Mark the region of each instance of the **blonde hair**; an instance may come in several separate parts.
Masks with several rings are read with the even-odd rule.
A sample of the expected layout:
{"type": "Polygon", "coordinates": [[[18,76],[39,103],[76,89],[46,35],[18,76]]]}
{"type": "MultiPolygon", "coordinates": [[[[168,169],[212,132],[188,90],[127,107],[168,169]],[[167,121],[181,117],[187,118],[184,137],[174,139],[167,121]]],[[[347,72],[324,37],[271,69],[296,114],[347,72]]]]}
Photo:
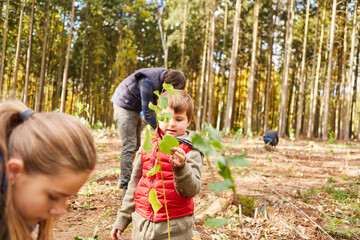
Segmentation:
{"type": "MultiPolygon", "coordinates": [[[[90,172],[95,168],[96,160],[96,152],[93,140],[89,131],[82,123],[73,116],[63,113],[35,113],[22,122],[19,115],[28,108],[22,103],[17,101],[13,101],[0,104],[0,150],[3,157],[3,165],[0,169],[0,173],[5,171],[5,163],[12,157],[23,159],[25,174],[38,174],[50,176],[55,176],[60,173],[65,169],[77,172],[90,172]]],[[[0,231],[0,239],[26,239],[31,238],[29,229],[26,225],[13,205],[11,197],[12,187],[9,183],[5,196],[0,195],[1,228],[0,231]]],[[[53,219],[48,219],[39,223],[39,230],[38,239],[44,240],[51,238],[52,225],[53,219]]]]}
{"type": "Polygon", "coordinates": [[[194,113],[194,106],[193,101],[189,94],[188,94],[183,90],[174,90],[179,94],[172,94],[168,91],[165,91],[162,95],[167,97],[168,101],[168,106],[173,109],[175,113],[181,113],[185,111],[189,122],[191,121],[194,113]]]}

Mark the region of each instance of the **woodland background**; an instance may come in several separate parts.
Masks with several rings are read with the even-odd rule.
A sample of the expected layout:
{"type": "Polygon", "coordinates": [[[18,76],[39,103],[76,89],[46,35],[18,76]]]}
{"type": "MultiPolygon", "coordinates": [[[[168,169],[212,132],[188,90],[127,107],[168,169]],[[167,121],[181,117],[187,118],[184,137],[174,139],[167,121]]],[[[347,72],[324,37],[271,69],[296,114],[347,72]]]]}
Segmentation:
{"type": "Polygon", "coordinates": [[[253,1],[235,0],[170,0],[166,1],[128,0],[46,0],[1,0],[0,19],[0,101],[11,98],[21,100],[37,111],[63,111],[80,115],[93,125],[99,121],[109,127],[112,123],[112,105],[110,99],[117,85],[127,76],[137,69],[145,67],[163,67],[183,70],[188,80],[187,90],[195,101],[196,116],[193,127],[200,131],[207,122],[226,133],[237,130],[249,135],[262,133],[269,129],[278,129],[280,137],[288,136],[313,138],[360,139],[360,98],[358,92],[360,42],[359,33],[358,0],[326,0],[314,1],[274,0],[253,1]],[[76,103],[82,103],[86,110],[79,111],[76,103]]]}

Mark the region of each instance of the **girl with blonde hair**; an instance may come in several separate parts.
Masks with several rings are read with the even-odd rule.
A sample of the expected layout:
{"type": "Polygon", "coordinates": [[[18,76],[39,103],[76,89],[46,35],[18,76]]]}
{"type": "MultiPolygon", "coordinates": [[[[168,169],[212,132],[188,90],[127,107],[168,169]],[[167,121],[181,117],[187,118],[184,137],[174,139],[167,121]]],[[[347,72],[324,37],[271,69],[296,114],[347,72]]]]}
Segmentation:
{"type": "Polygon", "coordinates": [[[12,101],[0,104],[0,226],[0,239],[8,239],[12,240],[23,239],[31,239],[31,233],[35,226],[39,225],[37,240],[52,239],[53,220],[65,212],[67,197],[74,195],[87,180],[95,166],[96,160],[96,152],[93,140],[87,128],[73,116],[63,113],[36,113],[29,109],[21,102],[12,101]]]}

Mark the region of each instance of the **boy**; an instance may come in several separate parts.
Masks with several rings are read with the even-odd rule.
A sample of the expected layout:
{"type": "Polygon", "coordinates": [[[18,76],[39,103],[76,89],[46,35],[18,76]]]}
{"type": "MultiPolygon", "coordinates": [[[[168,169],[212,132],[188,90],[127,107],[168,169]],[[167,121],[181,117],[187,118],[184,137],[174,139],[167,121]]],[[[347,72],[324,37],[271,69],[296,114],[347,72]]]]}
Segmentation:
{"type": "Polygon", "coordinates": [[[147,155],[143,148],[137,154],[135,161],[134,169],[121,208],[118,212],[116,221],[113,229],[111,233],[111,238],[116,240],[122,233],[132,220],[133,224],[132,240],[144,239],[149,240],[154,239],[159,240],[164,239],[168,239],[168,231],[167,218],[163,193],[163,187],[162,178],[163,176],[165,187],[166,201],[170,222],[170,232],[172,240],[190,240],[193,236],[193,226],[195,221],[194,214],[194,206],[193,197],[200,192],[201,186],[201,172],[203,161],[203,154],[192,148],[190,141],[191,135],[187,128],[190,124],[193,113],[193,102],[190,96],[182,90],[177,90],[178,95],[171,95],[168,91],[162,95],[168,98],[168,108],[164,111],[172,113],[169,124],[159,121],[159,136],[161,139],[163,135],[170,135],[177,138],[180,143],[179,147],[174,147],[170,149],[175,153],[172,155],[160,153],[160,159],[162,171],[162,176],[159,172],[153,176],[146,177],[147,172],[153,167],[158,154],[157,141],[156,136],[152,140],[153,146],[152,150],[147,155]],[[149,192],[151,188],[155,188],[158,199],[162,206],[155,216],[149,200],[149,192]]]}
{"type": "Polygon", "coordinates": [[[160,93],[162,90],[163,83],[171,84],[176,89],[184,89],[186,84],[186,79],[182,71],[162,68],[144,68],[136,71],[122,81],[116,89],[111,99],[114,109],[114,119],[119,129],[122,145],[120,169],[121,169],[120,177],[118,183],[118,188],[122,189],[126,191],[131,176],[133,163],[136,153],[140,146],[140,138],[142,126],[142,119],[139,112],[143,111],[145,121],[151,125],[154,130],[157,124],[155,114],[148,106],[151,101],[155,105],[157,97],[154,93],[157,89],[160,93]]]}

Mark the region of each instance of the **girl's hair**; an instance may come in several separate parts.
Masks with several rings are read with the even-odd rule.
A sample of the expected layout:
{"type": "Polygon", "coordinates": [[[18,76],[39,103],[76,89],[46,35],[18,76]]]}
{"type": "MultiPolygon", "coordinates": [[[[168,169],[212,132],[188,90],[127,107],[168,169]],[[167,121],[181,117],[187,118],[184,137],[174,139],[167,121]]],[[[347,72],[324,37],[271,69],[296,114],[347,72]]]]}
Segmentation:
{"type": "Polygon", "coordinates": [[[172,94],[168,91],[165,91],[162,95],[167,97],[168,101],[168,106],[173,109],[175,113],[180,113],[186,111],[186,114],[189,122],[191,121],[194,113],[194,106],[193,101],[189,94],[188,94],[183,90],[174,90],[179,94],[172,94]]]}
{"type": "MultiPolygon", "coordinates": [[[[0,168],[0,173],[5,171],[5,165],[8,160],[13,157],[22,159],[24,163],[24,169],[26,174],[39,174],[49,176],[55,176],[65,170],[71,170],[77,172],[90,172],[95,168],[96,158],[96,152],[93,140],[91,135],[87,128],[78,120],[74,117],[64,113],[35,113],[22,122],[18,116],[28,108],[24,104],[18,101],[10,101],[0,105],[0,152],[3,158],[3,164],[0,168]]],[[[26,225],[14,207],[12,201],[11,183],[9,182],[5,197],[0,192],[0,239],[26,239],[30,238],[29,226],[26,225]]],[[[47,239],[51,238],[52,224],[52,219],[48,219],[39,223],[39,230],[38,239],[47,239]]]]}

